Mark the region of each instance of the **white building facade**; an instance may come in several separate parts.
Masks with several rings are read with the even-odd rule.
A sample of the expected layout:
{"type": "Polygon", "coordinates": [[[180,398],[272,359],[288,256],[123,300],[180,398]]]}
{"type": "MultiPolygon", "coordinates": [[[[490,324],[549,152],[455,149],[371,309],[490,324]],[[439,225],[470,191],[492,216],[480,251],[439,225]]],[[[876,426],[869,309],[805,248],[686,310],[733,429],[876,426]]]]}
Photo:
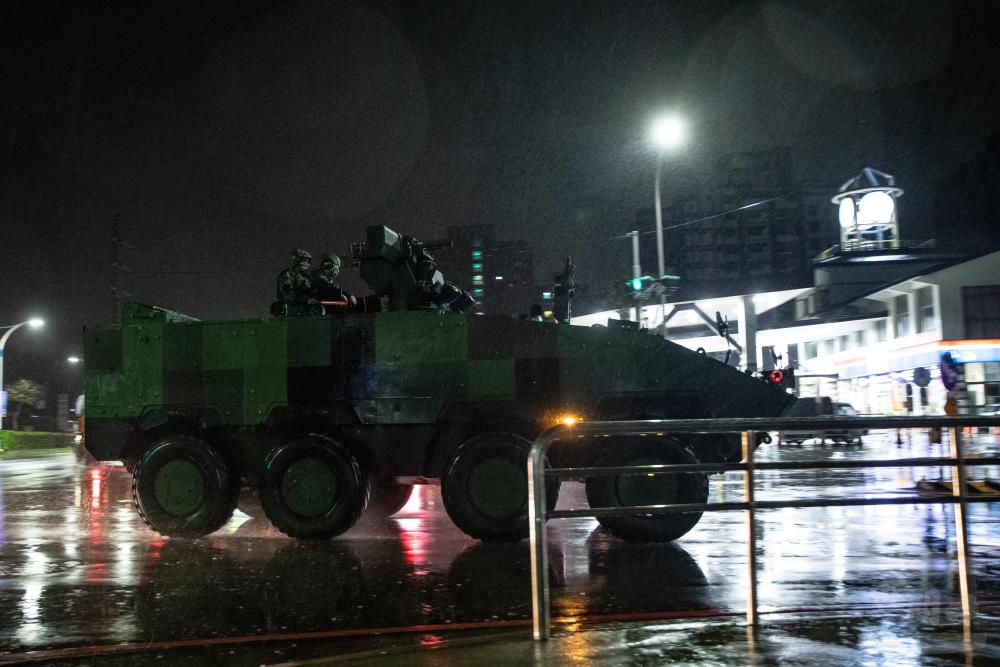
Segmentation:
{"type": "Polygon", "coordinates": [[[609,319],[633,319],[650,329],[659,329],[667,316],[666,337],[679,344],[724,359],[729,351],[729,364],[752,370],[773,368],[769,348],[782,357],[779,365],[794,365],[799,396],[829,396],[852,404],[863,414],[943,414],[946,393],[938,366],[945,351],[958,363],[959,383],[955,390],[960,414],[984,414],[1000,412],[1000,251],[869,291],[847,306],[855,315],[801,319],[804,304],[809,302],[815,288],[726,297],[597,313],[573,318],[573,325],[603,324],[609,319]],[[723,339],[715,330],[716,311],[730,326],[730,340],[723,339]],[[929,371],[930,381],[923,386],[921,381],[922,369],[929,371]],[[760,321],[772,324],[758,327],[760,321]]]}

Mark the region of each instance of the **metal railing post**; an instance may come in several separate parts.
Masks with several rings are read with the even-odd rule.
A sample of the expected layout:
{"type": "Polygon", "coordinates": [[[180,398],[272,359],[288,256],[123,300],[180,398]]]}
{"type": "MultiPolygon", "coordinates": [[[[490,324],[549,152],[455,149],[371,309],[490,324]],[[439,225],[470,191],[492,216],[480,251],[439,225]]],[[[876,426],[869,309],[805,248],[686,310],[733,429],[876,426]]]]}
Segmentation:
{"type": "Polygon", "coordinates": [[[533,636],[535,640],[547,640],[550,636],[550,603],[548,569],[547,538],[545,528],[546,521],[545,472],[545,450],[552,439],[550,435],[544,435],[532,448],[527,464],[530,555],[532,594],[532,614],[533,636]]]}
{"type": "Polygon", "coordinates": [[[742,455],[746,465],[744,477],[744,499],[748,506],[744,511],[745,535],[747,554],[748,591],[747,596],[747,625],[754,628],[757,623],[757,576],[754,489],[754,448],[752,443],[753,431],[742,431],[742,455]]]}
{"type": "Polygon", "coordinates": [[[961,428],[949,426],[950,454],[957,464],[952,469],[952,485],[953,495],[958,498],[958,503],[954,504],[954,512],[960,591],[964,625],[970,625],[975,611],[974,587],[968,538],[966,475],[964,458],[961,441],[961,428]]]}

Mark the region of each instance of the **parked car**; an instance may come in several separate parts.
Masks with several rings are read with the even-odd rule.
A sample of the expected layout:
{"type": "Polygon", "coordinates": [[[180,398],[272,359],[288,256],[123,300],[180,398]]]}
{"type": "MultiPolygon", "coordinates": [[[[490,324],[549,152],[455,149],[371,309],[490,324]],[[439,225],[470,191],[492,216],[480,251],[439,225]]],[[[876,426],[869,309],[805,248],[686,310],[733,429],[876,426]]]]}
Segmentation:
{"type": "MultiPolygon", "coordinates": [[[[820,431],[802,430],[779,432],[778,444],[800,445],[806,441],[818,439],[822,445],[828,440],[835,445],[854,445],[859,446],[863,445],[862,436],[869,434],[867,429],[845,428],[841,429],[825,429],[820,431]]],[[[832,416],[855,417],[859,415],[857,411],[850,403],[833,401],[828,397],[815,397],[814,400],[800,399],[789,411],[785,416],[792,417],[809,417],[832,416]]]]}

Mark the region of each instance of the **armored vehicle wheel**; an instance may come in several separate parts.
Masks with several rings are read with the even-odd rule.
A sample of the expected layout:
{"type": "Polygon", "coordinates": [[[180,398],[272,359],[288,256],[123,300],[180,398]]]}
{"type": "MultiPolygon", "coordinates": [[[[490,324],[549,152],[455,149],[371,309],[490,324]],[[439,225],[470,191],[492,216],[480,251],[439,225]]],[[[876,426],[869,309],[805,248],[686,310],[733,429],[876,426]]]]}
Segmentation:
{"type": "Polygon", "coordinates": [[[217,451],[196,438],[185,436],[169,436],[147,449],[138,460],[133,476],[133,499],[140,514],[146,523],[159,533],[170,536],[201,536],[217,530],[232,516],[237,501],[238,487],[231,478],[227,465],[217,451]]]}
{"type": "Polygon", "coordinates": [[[266,458],[259,495],[264,512],[276,528],[292,537],[308,539],[326,539],[345,532],[358,520],[367,502],[367,482],[361,468],[353,455],[333,440],[317,436],[307,436],[275,448],[266,458]]]}
{"type": "MultiPolygon", "coordinates": [[[[657,475],[627,475],[591,477],[586,480],[586,494],[590,507],[613,507],[675,503],[706,503],[708,496],[708,480],[706,475],[698,473],[657,475]]],[[[692,529],[700,519],[702,512],[692,513],[657,515],[611,515],[597,517],[600,524],[612,534],[622,539],[637,542],[667,542],[677,539],[692,529]]],[[[625,441],[611,441],[602,448],[595,458],[593,465],[598,467],[661,464],[698,463],[689,451],[674,443],[642,438],[625,441]]]]}
{"type": "Polygon", "coordinates": [[[407,503],[413,493],[413,484],[400,484],[392,476],[380,476],[371,479],[369,485],[369,497],[366,515],[378,518],[387,518],[399,512],[407,503]]]}
{"type": "MultiPolygon", "coordinates": [[[[441,486],[442,499],[448,514],[457,527],[474,538],[489,541],[511,541],[521,539],[528,536],[527,458],[531,447],[530,441],[514,434],[497,432],[474,437],[460,446],[443,476],[441,486]]],[[[550,479],[545,490],[548,507],[554,509],[558,496],[559,480],[550,479]]]]}

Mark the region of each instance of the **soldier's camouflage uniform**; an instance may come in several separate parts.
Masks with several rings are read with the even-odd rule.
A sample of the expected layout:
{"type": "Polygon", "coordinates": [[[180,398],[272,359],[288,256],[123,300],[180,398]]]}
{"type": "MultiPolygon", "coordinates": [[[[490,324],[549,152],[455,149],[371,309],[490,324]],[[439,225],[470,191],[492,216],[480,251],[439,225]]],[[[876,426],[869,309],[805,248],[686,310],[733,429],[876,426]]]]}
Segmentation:
{"type": "Polygon", "coordinates": [[[276,293],[276,300],[282,304],[302,304],[309,303],[312,298],[312,287],[307,270],[312,257],[306,251],[299,249],[293,251],[291,265],[280,273],[277,280],[276,293]]]}
{"type": "Polygon", "coordinates": [[[303,304],[308,302],[312,288],[312,284],[309,278],[305,273],[293,268],[289,268],[282,271],[279,275],[277,282],[277,290],[276,297],[277,301],[287,304],[303,304]]]}
{"type": "MultiPolygon", "coordinates": [[[[350,292],[342,289],[337,282],[341,264],[339,257],[332,255],[325,255],[322,260],[320,268],[310,274],[311,293],[315,299],[322,302],[339,301],[348,302],[343,308],[347,310],[353,310],[351,301],[353,296],[350,292]]],[[[327,308],[332,307],[328,304],[327,308]]]]}

